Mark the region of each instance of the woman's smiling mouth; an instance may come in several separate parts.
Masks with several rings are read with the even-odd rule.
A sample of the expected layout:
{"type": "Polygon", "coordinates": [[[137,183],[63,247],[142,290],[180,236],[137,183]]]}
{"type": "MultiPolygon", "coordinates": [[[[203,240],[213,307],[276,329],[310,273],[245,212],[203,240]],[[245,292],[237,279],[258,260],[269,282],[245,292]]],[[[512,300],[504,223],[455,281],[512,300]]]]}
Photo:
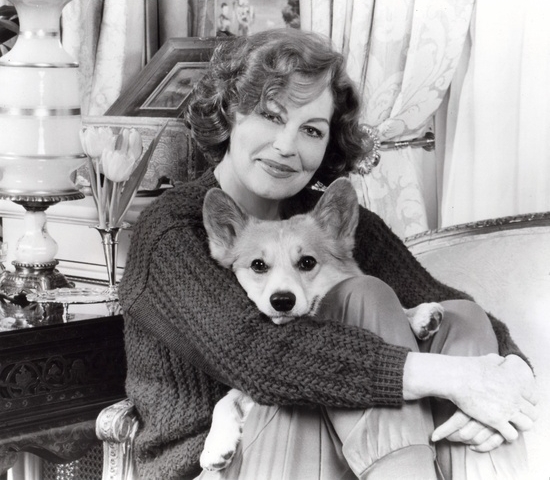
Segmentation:
{"type": "Polygon", "coordinates": [[[277,178],[287,178],[291,176],[296,173],[296,170],[286,165],[267,159],[258,159],[259,162],[263,169],[270,175],[277,178]]]}

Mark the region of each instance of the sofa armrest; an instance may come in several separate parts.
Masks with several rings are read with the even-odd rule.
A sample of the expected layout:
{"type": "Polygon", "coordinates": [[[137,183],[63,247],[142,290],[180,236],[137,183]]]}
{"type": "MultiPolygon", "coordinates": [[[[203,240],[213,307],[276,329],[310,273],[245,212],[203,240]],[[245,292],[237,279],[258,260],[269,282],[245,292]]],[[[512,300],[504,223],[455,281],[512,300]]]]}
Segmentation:
{"type": "Polygon", "coordinates": [[[98,416],[96,422],[96,434],[99,439],[103,441],[104,460],[103,465],[103,473],[102,480],[139,480],[134,468],[133,449],[133,443],[138,426],[138,421],[134,406],[129,399],[125,399],[102,410],[98,416]]]}

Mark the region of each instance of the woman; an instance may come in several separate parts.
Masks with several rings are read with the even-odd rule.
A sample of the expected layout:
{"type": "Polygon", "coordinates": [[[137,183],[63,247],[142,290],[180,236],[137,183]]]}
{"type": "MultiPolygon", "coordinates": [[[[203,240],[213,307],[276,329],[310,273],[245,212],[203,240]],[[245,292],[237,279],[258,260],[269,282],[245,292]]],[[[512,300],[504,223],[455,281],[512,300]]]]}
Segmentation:
{"type": "Polygon", "coordinates": [[[525,464],[521,432],[530,428],[536,415],[533,374],[504,325],[486,314],[463,294],[441,284],[431,277],[377,216],[362,208],[356,238],[356,259],[367,277],[344,282],[329,293],[321,308],[323,321],[307,317],[280,327],[261,316],[230,272],[211,260],[202,219],[202,203],[208,188],[221,187],[248,213],[262,219],[285,218],[312,208],[320,194],[308,187],[320,181],[326,184],[351,171],[365,154],[364,136],[358,124],[360,103],[340,57],[322,37],[286,28],[221,43],[214,54],[209,71],[193,90],[187,117],[195,141],[216,166],[199,179],[166,192],[142,214],[135,231],[119,293],[125,316],[128,370],[127,393],[135,404],[141,421],[135,447],[142,479],[184,478],[194,474],[214,405],[231,386],[242,390],[263,406],[254,408],[245,425],[241,449],[221,478],[315,480],[345,478],[444,478],[520,478],[525,464]],[[433,340],[418,347],[399,305],[409,308],[425,301],[441,301],[447,310],[440,331],[433,340]]]}

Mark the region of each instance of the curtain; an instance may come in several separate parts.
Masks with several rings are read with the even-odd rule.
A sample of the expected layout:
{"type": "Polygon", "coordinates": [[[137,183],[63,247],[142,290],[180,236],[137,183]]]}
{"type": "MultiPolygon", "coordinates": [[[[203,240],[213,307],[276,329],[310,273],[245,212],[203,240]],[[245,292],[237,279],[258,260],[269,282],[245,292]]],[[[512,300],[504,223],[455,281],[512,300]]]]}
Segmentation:
{"type": "Polygon", "coordinates": [[[64,8],[62,16],[63,46],[79,63],[82,114],[87,115],[102,115],[117,98],[122,90],[139,72],[144,64],[145,10],[143,1],[129,0],[73,0],[64,8]]]}
{"type": "Polygon", "coordinates": [[[63,46],[80,64],[80,80],[82,111],[83,115],[102,115],[136,77],[144,66],[169,37],[208,36],[213,34],[214,0],[73,0],[64,8],[62,17],[63,37],[63,46]]]}
{"type": "MultiPolygon", "coordinates": [[[[336,47],[346,55],[349,73],[359,87],[364,103],[363,122],[377,129],[380,141],[399,141],[420,137],[433,127],[433,115],[444,98],[458,63],[467,34],[474,0],[300,0],[302,28],[320,32],[331,37],[336,47]]],[[[420,149],[407,148],[381,152],[381,163],[368,175],[353,175],[352,179],[363,204],[381,216],[397,235],[406,237],[434,227],[437,223],[436,174],[436,153],[420,149]]]]}
{"type": "Polygon", "coordinates": [[[550,20],[550,3],[546,0],[525,0],[521,2],[510,0],[486,0],[477,3],[470,32],[470,46],[463,56],[460,76],[453,80],[447,116],[447,137],[443,176],[443,191],[441,213],[442,226],[457,224],[492,218],[550,210],[550,96],[545,93],[550,87],[550,36],[547,31],[550,20]]]}

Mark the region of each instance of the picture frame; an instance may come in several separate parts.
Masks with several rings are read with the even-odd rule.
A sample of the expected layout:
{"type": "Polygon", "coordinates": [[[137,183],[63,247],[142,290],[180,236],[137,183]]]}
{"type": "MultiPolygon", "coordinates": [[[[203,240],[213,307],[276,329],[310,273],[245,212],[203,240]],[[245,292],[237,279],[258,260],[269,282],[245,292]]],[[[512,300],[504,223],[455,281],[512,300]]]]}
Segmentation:
{"type": "Polygon", "coordinates": [[[105,113],[106,116],[177,118],[182,112],[189,94],[193,85],[202,75],[206,69],[216,44],[224,39],[212,37],[183,37],[168,39],[140,73],[136,79],[119,97],[105,113]]]}
{"type": "Polygon", "coordinates": [[[270,29],[288,27],[299,28],[299,0],[215,0],[214,17],[207,23],[214,25],[213,35],[220,36],[244,36],[270,29]]]}

